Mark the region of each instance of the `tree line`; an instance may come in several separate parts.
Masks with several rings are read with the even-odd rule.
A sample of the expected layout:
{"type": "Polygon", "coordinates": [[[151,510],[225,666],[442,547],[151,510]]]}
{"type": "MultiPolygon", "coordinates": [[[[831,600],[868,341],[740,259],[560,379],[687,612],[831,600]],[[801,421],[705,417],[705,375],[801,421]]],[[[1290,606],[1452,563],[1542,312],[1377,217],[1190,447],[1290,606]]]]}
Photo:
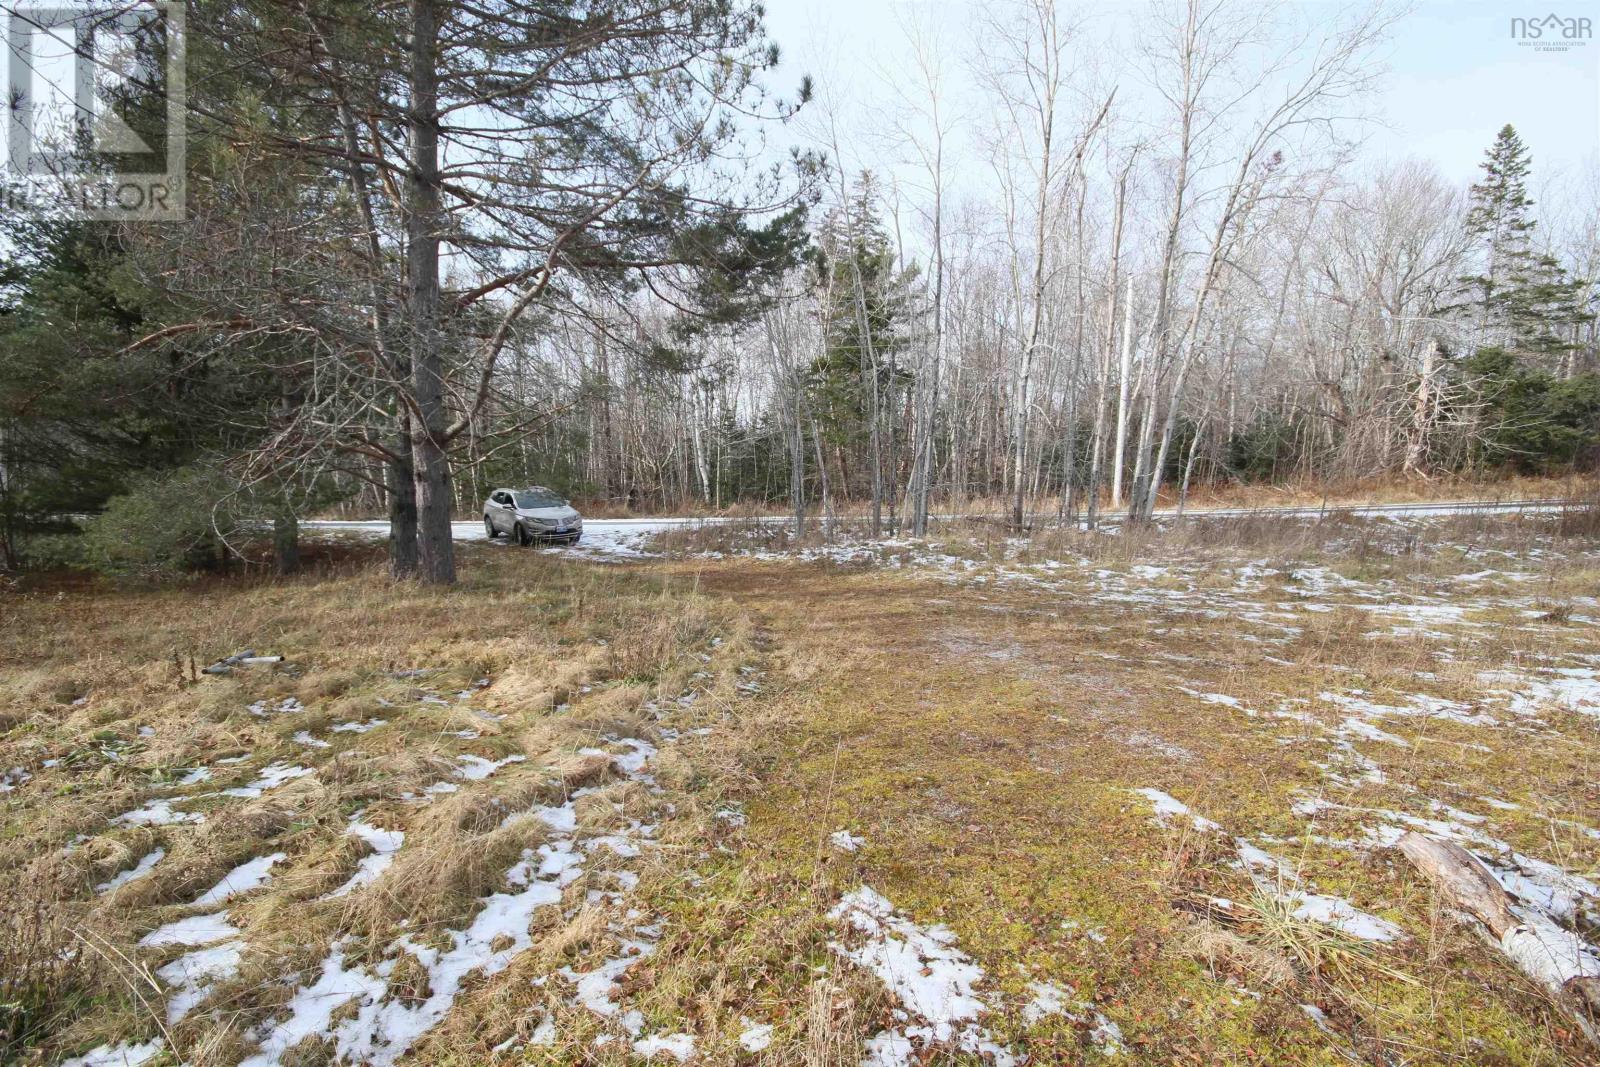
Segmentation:
{"type": "MultiPolygon", "coordinates": [[[[1235,0],[1156,0],[1140,17],[1137,47],[1107,66],[1105,42],[1049,0],[993,5],[962,42],[912,28],[886,140],[867,154],[838,131],[860,99],[815,96],[807,79],[782,99],[767,84],[780,59],[753,4],[422,0],[376,7],[338,0],[194,0],[189,13],[190,135],[186,221],[171,225],[10,219],[0,297],[0,552],[7,566],[71,558],[123,569],[222,564],[272,522],[276,565],[294,567],[297,518],[334,509],[389,515],[394,574],[453,581],[449,521],[498,485],[537,483],[616,509],[787,507],[797,531],[864,506],[873,532],[925,533],[932,509],[1001,501],[1010,522],[1095,521],[1107,506],[1143,517],[1198,482],[1567,469],[1594,464],[1600,429],[1595,330],[1600,227],[1595,191],[1556,227],[1537,220],[1530,150],[1508,124],[1488,148],[1478,181],[1461,190],[1424,163],[1371,164],[1351,141],[1347,112],[1379,79],[1373,53],[1392,21],[1380,8],[1298,28],[1235,0]],[[953,69],[975,116],[954,113],[953,69]]],[[[160,110],[134,93],[124,109],[134,125],[160,110]]]]}

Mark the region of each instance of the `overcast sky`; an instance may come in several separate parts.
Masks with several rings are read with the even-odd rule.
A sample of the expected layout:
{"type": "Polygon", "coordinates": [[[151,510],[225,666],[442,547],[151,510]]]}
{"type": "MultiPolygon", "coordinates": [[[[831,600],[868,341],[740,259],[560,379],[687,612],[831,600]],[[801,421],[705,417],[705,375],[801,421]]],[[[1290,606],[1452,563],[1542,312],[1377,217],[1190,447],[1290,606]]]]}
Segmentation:
{"type": "MultiPolygon", "coordinates": [[[[1364,158],[1372,161],[1418,156],[1432,161],[1446,177],[1463,182],[1473,180],[1485,148],[1506,121],[1516,126],[1533,153],[1537,182],[1545,182],[1559,170],[1572,174],[1600,158],[1600,39],[1564,53],[1541,52],[1520,45],[1511,37],[1511,17],[1540,13],[1589,16],[1600,25],[1600,5],[1558,0],[1549,8],[1488,0],[1419,0],[1400,18],[1380,56],[1389,70],[1372,110],[1382,121],[1370,127],[1364,158]]],[[[868,103],[885,95],[878,77],[894,76],[903,48],[906,0],[767,0],[768,29],[784,50],[776,87],[786,91],[799,74],[811,73],[850,100],[868,103]]],[[[1062,9],[1088,21],[1097,40],[1120,24],[1134,25],[1144,4],[1135,0],[1074,0],[1062,9]]],[[[943,26],[941,37],[953,58],[972,35],[973,9],[959,0],[948,0],[920,12],[943,26]]],[[[1301,0],[1326,10],[1331,18],[1342,9],[1336,2],[1301,0]]],[[[871,151],[855,146],[865,160],[871,151]]]]}

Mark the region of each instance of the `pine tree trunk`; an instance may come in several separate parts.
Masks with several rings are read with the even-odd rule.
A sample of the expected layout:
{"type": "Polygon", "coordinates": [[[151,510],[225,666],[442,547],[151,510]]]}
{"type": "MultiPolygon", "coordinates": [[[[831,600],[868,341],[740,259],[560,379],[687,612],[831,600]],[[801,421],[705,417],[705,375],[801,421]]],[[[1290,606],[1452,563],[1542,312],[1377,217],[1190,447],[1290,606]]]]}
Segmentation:
{"type": "Polygon", "coordinates": [[[451,474],[445,439],[446,423],[440,331],[439,243],[440,209],[436,49],[438,30],[436,0],[411,0],[410,88],[411,102],[409,121],[411,167],[406,180],[407,288],[411,334],[411,385],[417,413],[412,425],[411,443],[418,522],[417,538],[419,575],[428,584],[453,584],[456,578],[451,526],[452,508],[451,474]]]}
{"type": "Polygon", "coordinates": [[[288,575],[299,571],[300,555],[298,537],[298,519],[292,512],[285,509],[274,517],[273,531],[274,564],[277,575],[288,575]]]}
{"type": "Polygon", "coordinates": [[[413,469],[411,461],[409,419],[402,417],[401,426],[403,437],[397,446],[396,457],[387,464],[387,493],[390,528],[389,553],[390,571],[392,578],[408,580],[416,577],[419,565],[418,552],[418,519],[413,469]]]}

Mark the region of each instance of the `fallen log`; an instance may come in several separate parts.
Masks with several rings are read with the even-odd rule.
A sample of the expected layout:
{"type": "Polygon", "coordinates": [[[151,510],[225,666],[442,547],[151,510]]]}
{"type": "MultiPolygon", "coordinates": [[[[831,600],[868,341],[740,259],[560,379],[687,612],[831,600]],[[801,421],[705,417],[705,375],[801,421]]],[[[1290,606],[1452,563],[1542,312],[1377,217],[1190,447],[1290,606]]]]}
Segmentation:
{"type": "Polygon", "coordinates": [[[1600,956],[1579,937],[1535,910],[1519,912],[1513,909],[1513,900],[1478,859],[1458,845],[1409,832],[1400,839],[1398,848],[1429,881],[1460,911],[1480,925],[1520,971],[1537,983],[1594,1044],[1600,1045],[1600,956]]]}

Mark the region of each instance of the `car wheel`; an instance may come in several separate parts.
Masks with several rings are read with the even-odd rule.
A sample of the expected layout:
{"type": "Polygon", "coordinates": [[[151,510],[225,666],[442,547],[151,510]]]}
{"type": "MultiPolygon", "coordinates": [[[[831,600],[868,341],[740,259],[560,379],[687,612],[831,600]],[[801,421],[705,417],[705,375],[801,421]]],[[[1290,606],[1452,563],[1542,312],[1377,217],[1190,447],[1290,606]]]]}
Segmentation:
{"type": "Polygon", "coordinates": [[[514,528],[515,541],[520,546],[525,547],[531,543],[531,539],[523,526],[519,522],[514,528]]]}
{"type": "Polygon", "coordinates": [[[498,535],[492,522],[488,517],[485,517],[484,524],[486,537],[490,540],[496,539],[498,535]]]}

